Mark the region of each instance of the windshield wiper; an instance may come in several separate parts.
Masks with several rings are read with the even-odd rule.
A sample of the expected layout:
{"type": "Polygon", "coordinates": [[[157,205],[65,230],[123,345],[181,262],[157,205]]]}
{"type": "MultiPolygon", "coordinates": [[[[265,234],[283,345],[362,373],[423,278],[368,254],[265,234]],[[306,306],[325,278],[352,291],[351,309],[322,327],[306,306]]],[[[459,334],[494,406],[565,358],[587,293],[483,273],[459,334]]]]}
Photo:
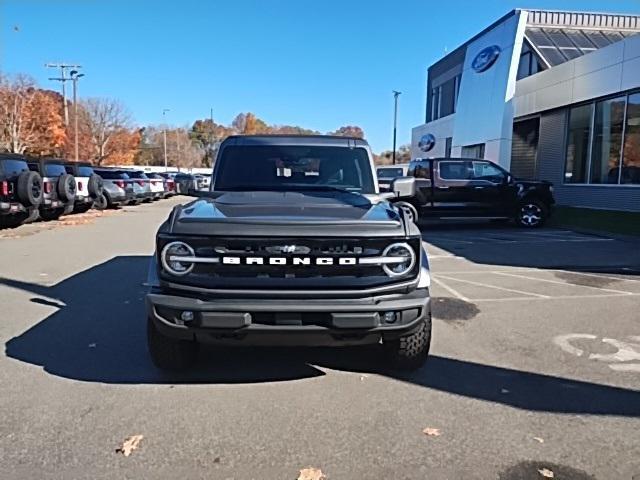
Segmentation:
{"type": "Polygon", "coordinates": [[[290,184],[286,185],[237,185],[219,188],[220,190],[227,191],[304,191],[334,191],[346,193],[352,193],[358,189],[350,190],[343,188],[329,185],[299,184],[290,184]]]}

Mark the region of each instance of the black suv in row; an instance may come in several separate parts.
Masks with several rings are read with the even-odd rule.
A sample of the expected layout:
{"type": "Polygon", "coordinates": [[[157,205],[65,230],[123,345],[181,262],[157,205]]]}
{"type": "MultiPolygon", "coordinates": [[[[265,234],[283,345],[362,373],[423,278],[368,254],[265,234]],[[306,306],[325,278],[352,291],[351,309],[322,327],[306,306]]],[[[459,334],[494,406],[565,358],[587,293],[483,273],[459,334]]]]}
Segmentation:
{"type": "Polygon", "coordinates": [[[26,160],[22,155],[2,153],[0,157],[0,228],[17,226],[30,217],[37,216],[38,209],[43,199],[43,180],[37,172],[30,171],[26,160]]]}
{"type": "Polygon", "coordinates": [[[530,228],[542,226],[549,216],[555,203],[553,195],[553,188],[551,182],[516,179],[507,171],[493,162],[486,160],[463,158],[432,158],[411,160],[406,174],[416,178],[416,194],[411,198],[395,202],[407,215],[415,221],[420,217],[427,217],[445,219],[480,218],[498,220],[513,219],[520,226],[530,228]]]}

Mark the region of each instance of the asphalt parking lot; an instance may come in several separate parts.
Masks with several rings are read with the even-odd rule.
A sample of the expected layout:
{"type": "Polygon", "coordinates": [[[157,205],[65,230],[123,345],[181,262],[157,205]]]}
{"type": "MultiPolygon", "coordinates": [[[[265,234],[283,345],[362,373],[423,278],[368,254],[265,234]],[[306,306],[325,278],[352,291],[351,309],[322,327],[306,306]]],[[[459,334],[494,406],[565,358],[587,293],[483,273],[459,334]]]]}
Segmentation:
{"type": "Polygon", "coordinates": [[[425,367],[413,374],[397,374],[383,366],[375,349],[206,350],[194,372],[168,377],[153,368],[146,351],[143,295],[148,259],[153,251],[154,233],[176,199],[92,217],[71,226],[59,221],[0,232],[0,338],[5,346],[0,361],[0,460],[3,478],[176,478],[297,479],[300,468],[319,467],[329,479],[543,479],[542,472],[553,471],[555,479],[640,479],[640,239],[612,237],[552,228],[529,232],[499,225],[424,225],[423,232],[431,260],[435,319],[431,356],[425,367]],[[114,452],[126,436],[145,435],[138,449],[128,458],[114,452]]]}

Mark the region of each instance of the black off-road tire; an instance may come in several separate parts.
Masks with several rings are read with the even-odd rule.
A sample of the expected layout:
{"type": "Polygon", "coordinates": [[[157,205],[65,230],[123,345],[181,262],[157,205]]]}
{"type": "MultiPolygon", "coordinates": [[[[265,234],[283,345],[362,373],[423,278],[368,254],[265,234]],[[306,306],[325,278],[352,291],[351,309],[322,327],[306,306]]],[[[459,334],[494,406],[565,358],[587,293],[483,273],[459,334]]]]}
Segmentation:
{"type": "Polygon", "coordinates": [[[24,206],[38,206],[42,202],[43,194],[43,182],[41,177],[37,172],[29,171],[24,171],[19,176],[17,182],[17,196],[24,206]]]}
{"type": "Polygon", "coordinates": [[[89,179],[88,184],[88,188],[89,194],[91,198],[96,199],[103,193],[103,185],[104,183],[102,177],[96,174],[92,174],[89,179]]]}
{"type": "Polygon", "coordinates": [[[198,351],[198,344],[194,341],[169,338],[161,334],[156,327],[152,319],[148,317],[147,322],[147,340],[149,352],[154,365],[161,370],[170,371],[183,371],[194,365],[197,359],[198,351]]]}
{"type": "Polygon", "coordinates": [[[412,333],[401,337],[396,340],[385,342],[385,346],[392,366],[397,369],[410,371],[418,369],[426,362],[430,347],[431,337],[431,315],[429,314],[421,323],[419,327],[412,333]]]}
{"type": "Polygon", "coordinates": [[[46,210],[41,210],[40,213],[40,218],[44,221],[49,221],[58,220],[63,213],[64,213],[64,209],[50,209],[46,210]]]}
{"type": "Polygon", "coordinates": [[[0,229],[7,228],[12,229],[10,228],[15,228],[21,225],[28,216],[27,214],[21,213],[20,214],[6,215],[0,215],[0,229]]]}
{"type": "Polygon", "coordinates": [[[80,214],[85,213],[91,209],[93,204],[89,203],[85,203],[85,204],[74,206],[73,213],[76,214],[80,214]]]}
{"type": "Polygon", "coordinates": [[[73,202],[75,198],[77,188],[75,179],[72,175],[68,174],[64,174],[59,176],[57,184],[57,190],[60,200],[66,203],[73,202]]]}

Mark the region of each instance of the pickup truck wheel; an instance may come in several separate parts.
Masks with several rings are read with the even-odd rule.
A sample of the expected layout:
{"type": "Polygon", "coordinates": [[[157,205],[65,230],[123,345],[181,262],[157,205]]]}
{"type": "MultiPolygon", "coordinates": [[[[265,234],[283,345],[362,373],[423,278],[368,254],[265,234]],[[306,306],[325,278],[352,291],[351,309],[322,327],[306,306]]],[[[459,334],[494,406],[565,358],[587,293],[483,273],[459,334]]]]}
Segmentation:
{"type": "Polygon", "coordinates": [[[148,348],[153,362],[155,366],[162,370],[171,371],[179,371],[184,370],[193,365],[197,359],[198,347],[197,342],[170,338],[163,335],[159,332],[151,318],[147,319],[147,336],[148,348]]]}
{"type": "Polygon", "coordinates": [[[414,370],[419,368],[426,362],[430,347],[431,335],[431,316],[429,315],[421,324],[419,328],[410,334],[399,338],[390,342],[385,342],[390,361],[395,368],[403,370],[414,370]]]}
{"type": "Polygon", "coordinates": [[[516,217],[516,222],[519,226],[527,228],[540,228],[545,222],[548,215],[546,206],[541,202],[532,198],[531,200],[524,200],[520,205],[516,217]]]}
{"type": "Polygon", "coordinates": [[[407,202],[402,201],[400,202],[396,202],[395,205],[398,208],[403,211],[404,215],[410,220],[415,223],[418,221],[418,213],[416,208],[411,204],[407,202]]]}

